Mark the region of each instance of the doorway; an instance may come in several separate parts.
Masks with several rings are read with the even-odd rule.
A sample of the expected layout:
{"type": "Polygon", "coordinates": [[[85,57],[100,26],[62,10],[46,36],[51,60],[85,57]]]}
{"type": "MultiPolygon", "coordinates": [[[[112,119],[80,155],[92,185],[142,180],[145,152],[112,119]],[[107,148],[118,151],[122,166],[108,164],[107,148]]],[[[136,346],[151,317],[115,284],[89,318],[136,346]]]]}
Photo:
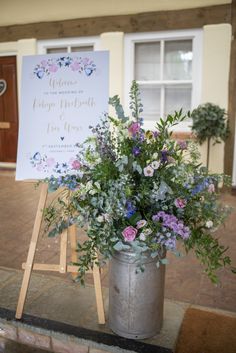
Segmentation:
{"type": "Polygon", "coordinates": [[[0,57],[0,162],[12,163],[16,162],[17,147],[18,131],[18,115],[17,92],[17,84],[16,61],[16,56],[7,56],[5,57],[0,57]]]}

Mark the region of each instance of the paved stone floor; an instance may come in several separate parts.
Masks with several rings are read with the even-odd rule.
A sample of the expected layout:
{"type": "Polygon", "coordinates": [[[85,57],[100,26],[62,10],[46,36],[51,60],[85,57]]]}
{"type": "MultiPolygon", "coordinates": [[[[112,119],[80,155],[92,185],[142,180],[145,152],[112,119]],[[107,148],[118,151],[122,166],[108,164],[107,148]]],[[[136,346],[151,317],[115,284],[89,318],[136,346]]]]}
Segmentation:
{"type": "MultiPolygon", "coordinates": [[[[61,278],[54,276],[50,276],[34,272],[32,276],[25,306],[24,313],[38,317],[68,324],[77,327],[81,327],[96,331],[103,333],[112,333],[108,324],[108,289],[103,287],[103,296],[105,309],[106,321],[105,325],[99,325],[97,319],[96,304],[94,287],[88,283],[84,288],[74,283],[68,278],[61,278]]],[[[185,311],[190,304],[181,303],[166,299],[164,307],[164,317],[162,329],[160,333],[152,338],[144,340],[147,343],[161,346],[172,349],[174,347],[185,311]]],[[[15,310],[17,302],[22,279],[22,271],[0,267],[0,307],[12,310],[15,310]]]]}
{"type": "MultiPolygon", "coordinates": [[[[40,190],[34,188],[34,184],[23,182],[16,182],[14,178],[14,172],[1,170],[0,176],[0,266],[15,269],[21,269],[21,265],[26,259],[29,244],[40,190]]],[[[203,269],[191,253],[180,259],[173,256],[169,255],[170,264],[167,266],[166,275],[165,298],[167,299],[236,312],[236,277],[228,270],[224,269],[220,271],[219,276],[221,280],[221,284],[217,286],[213,285],[203,273],[203,269]]],[[[236,267],[236,197],[226,193],[222,197],[223,201],[229,205],[235,207],[235,209],[227,221],[226,225],[217,231],[223,244],[229,246],[229,254],[236,267]]],[[[46,236],[40,239],[37,249],[35,262],[48,263],[58,263],[59,259],[59,247],[58,238],[48,239],[46,236]]],[[[107,271],[104,271],[103,280],[103,285],[107,286],[108,278],[107,271]]],[[[66,277],[65,275],[61,275],[54,272],[51,273],[47,272],[47,275],[54,276],[66,277]]],[[[88,278],[88,283],[91,283],[91,278],[88,278]]]]}
{"type": "Polygon", "coordinates": [[[9,353],[50,353],[50,351],[42,350],[44,349],[37,348],[27,345],[16,342],[15,341],[3,338],[0,338],[0,352],[9,353]]]}
{"type": "MultiPolygon", "coordinates": [[[[21,264],[26,260],[28,248],[31,236],[40,190],[34,188],[34,183],[16,182],[14,178],[14,171],[0,171],[0,307],[15,310],[22,278],[21,264]]],[[[164,324],[160,334],[144,342],[173,349],[186,308],[190,306],[201,305],[208,310],[221,309],[236,315],[236,277],[227,270],[220,271],[221,285],[215,286],[208,280],[193,254],[178,259],[169,255],[170,263],[167,267],[166,274],[164,324]]],[[[106,333],[111,333],[107,323],[103,326],[97,324],[96,310],[92,276],[87,276],[85,289],[72,282],[70,274],[64,275],[53,272],[33,272],[24,312],[32,315],[98,331],[106,333]]],[[[229,246],[229,254],[236,266],[236,244],[235,237],[236,225],[235,221],[236,211],[236,197],[229,194],[223,194],[222,199],[231,206],[235,206],[235,210],[229,218],[225,226],[217,231],[223,244],[229,246]]],[[[59,243],[58,238],[49,239],[45,236],[40,239],[37,247],[35,262],[43,263],[59,263],[59,243]]],[[[108,294],[108,271],[106,267],[102,277],[106,314],[107,318],[108,294]]],[[[78,236],[85,237],[80,231],[78,236]]]]}

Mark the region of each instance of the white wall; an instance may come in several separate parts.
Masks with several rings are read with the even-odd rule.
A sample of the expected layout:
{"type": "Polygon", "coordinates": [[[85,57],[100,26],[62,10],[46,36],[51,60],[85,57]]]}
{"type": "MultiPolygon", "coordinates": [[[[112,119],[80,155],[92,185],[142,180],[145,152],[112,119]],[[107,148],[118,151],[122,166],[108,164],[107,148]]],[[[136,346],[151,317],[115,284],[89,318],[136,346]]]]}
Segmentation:
{"type": "MultiPolygon", "coordinates": [[[[218,105],[227,111],[228,103],[228,82],[229,78],[230,56],[231,34],[231,25],[227,24],[221,24],[217,25],[208,25],[203,28],[203,49],[202,94],[202,103],[210,102],[218,105]]],[[[223,172],[224,162],[224,142],[211,147],[209,169],[214,172],[220,173],[223,172]]],[[[206,143],[201,147],[202,159],[204,165],[206,162],[206,143]]]]}
{"type": "MultiPolygon", "coordinates": [[[[202,82],[202,94],[201,103],[211,102],[219,105],[227,110],[228,98],[228,84],[230,56],[231,32],[231,26],[228,24],[222,24],[218,25],[208,25],[203,28],[203,59],[202,82]]],[[[120,32],[104,33],[100,36],[100,48],[106,50],[110,50],[110,96],[117,94],[123,99],[124,61],[124,48],[123,44],[124,38],[124,33],[120,32]]],[[[36,39],[28,39],[26,40],[20,40],[16,42],[4,43],[0,43],[0,55],[17,55],[18,89],[18,97],[20,97],[20,88],[21,68],[22,56],[27,55],[33,55],[37,53],[36,39]]],[[[223,144],[211,146],[210,163],[210,170],[214,172],[223,172],[224,145],[223,144]]],[[[206,144],[200,147],[202,158],[202,163],[206,164],[206,144]]]]}
{"type": "Polygon", "coordinates": [[[109,50],[110,54],[110,62],[109,75],[110,73],[109,85],[110,89],[109,90],[110,97],[118,94],[122,101],[123,95],[123,87],[124,71],[123,67],[124,47],[124,32],[111,32],[109,33],[105,33],[101,35],[100,46],[101,50],[109,50]]]}

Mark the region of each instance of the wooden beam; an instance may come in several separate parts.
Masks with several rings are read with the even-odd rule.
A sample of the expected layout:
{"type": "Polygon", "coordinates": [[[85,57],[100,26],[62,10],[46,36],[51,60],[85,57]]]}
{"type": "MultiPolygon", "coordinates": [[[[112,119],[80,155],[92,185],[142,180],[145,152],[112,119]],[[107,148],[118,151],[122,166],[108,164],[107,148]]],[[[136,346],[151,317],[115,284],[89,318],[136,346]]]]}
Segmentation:
{"type": "Polygon", "coordinates": [[[228,104],[228,120],[229,124],[230,134],[225,144],[224,163],[224,172],[232,177],[233,168],[233,164],[235,156],[234,155],[235,131],[236,109],[236,0],[232,0],[231,9],[231,14],[232,36],[231,45],[230,64],[229,81],[228,104]]]}
{"type": "MultiPolygon", "coordinates": [[[[49,271],[60,272],[60,264],[50,264],[34,263],[32,267],[33,270],[45,271],[49,271]]],[[[80,266],[72,265],[66,265],[66,272],[71,273],[78,273],[79,267],[80,266]]],[[[26,269],[27,265],[27,263],[22,263],[22,269],[26,269]]],[[[93,270],[88,270],[87,269],[86,274],[93,274],[93,270]]]]}
{"type": "Polygon", "coordinates": [[[48,22],[33,23],[27,24],[7,26],[0,27],[0,42],[13,41],[27,38],[48,39],[98,35],[105,32],[121,31],[126,33],[155,31],[184,29],[191,28],[200,28],[205,25],[223,23],[230,23],[230,4],[223,4],[225,5],[211,6],[198,8],[177,10],[152,12],[135,14],[85,18],[48,22]]]}

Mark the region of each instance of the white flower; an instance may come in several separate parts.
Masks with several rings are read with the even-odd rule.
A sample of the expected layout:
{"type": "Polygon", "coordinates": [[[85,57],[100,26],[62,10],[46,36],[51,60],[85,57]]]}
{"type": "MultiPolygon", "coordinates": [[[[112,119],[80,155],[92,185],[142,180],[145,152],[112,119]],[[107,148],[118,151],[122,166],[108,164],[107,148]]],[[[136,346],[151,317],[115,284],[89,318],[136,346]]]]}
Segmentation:
{"type": "Polygon", "coordinates": [[[154,173],[154,169],[149,165],[146,167],[145,167],[143,171],[144,171],[144,175],[147,176],[152,177],[154,173]]]}
{"type": "Polygon", "coordinates": [[[158,153],[156,151],[153,155],[153,159],[156,160],[158,157],[158,153]]]}
{"type": "Polygon", "coordinates": [[[151,234],[152,232],[153,231],[149,228],[147,228],[143,230],[144,235],[147,236],[151,234]]]}
{"type": "Polygon", "coordinates": [[[206,225],[207,228],[212,228],[213,224],[214,223],[210,220],[208,220],[205,225],[206,225]]]}
{"type": "Polygon", "coordinates": [[[145,241],[146,239],[146,235],[143,233],[141,233],[139,237],[140,240],[145,241]]]}
{"type": "Polygon", "coordinates": [[[103,213],[102,215],[103,215],[105,221],[109,222],[111,220],[111,216],[107,213],[103,213]]]}
{"type": "Polygon", "coordinates": [[[101,215],[96,218],[99,223],[100,223],[104,222],[104,217],[101,215]]]}
{"type": "Polygon", "coordinates": [[[92,189],[93,188],[93,184],[92,181],[88,181],[85,186],[86,191],[88,191],[92,189]]]}
{"type": "Polygon", "coordinates": [[[137,222],[136,227],[138,229],[142,228],[143,227],[147,224],[147,221],[145,220],[141,220],[137,222]]]}
{"type": "Polygon", "coordinates": [[[160,162],[158,161],[153,161],[151,164],[151,166],[154,170],[159,168],[160,164],[160,162]]]}

